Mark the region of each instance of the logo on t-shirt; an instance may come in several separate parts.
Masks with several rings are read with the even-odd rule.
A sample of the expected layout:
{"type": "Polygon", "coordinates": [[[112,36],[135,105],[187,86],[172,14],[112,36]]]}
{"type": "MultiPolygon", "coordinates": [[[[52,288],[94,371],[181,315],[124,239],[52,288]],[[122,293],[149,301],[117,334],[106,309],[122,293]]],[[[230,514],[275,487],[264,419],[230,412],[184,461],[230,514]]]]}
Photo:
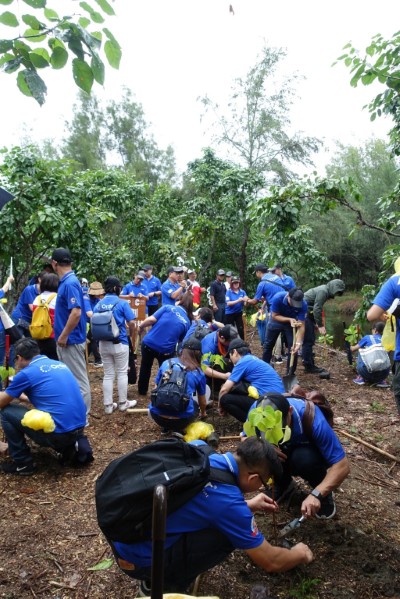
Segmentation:
{"type": "Polygon", "coordinates": [[[72,304],[76,303],[76,300],[73,296],[70,301],[71,301],[72,304]]]}
{"type": "Polygon", "coordinates": [[[258,528],[255,519],[255,518],[253,515],[251,522],[251,535],[252,537],[256,537],[258,533],[258,528]]]}

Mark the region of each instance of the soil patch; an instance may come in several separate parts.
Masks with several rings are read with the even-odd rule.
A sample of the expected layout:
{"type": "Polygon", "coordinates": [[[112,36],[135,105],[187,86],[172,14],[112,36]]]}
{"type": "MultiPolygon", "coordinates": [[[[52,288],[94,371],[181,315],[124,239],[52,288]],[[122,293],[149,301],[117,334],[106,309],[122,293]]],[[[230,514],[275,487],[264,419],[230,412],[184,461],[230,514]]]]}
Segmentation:
{"type": "MultiPolygon", "coordinates": [[[[93,404],[88,433],[95,454],[95,463],[81,470],[60,467],[52,452],[34,446],[33,451],[40,472],[26,479],[0,475],[2,545],[0,553],[0,597],[9,598],[110,599],[133,598],[137,596],[137,584],[121,573],[115,564],[105,570],[91,572],[88,568],[111,556],[111,552],[97,526],[94,501],[94,484],[97,477],[111,460],[159,437],[159,428],[144,414],[104,414],[102,406],[102,370],[90,368],[93,404]]],[[[327,522],[309,520],[301,526],[292,540],[308,543],[315,555],[314,563],[284,574],[269,575],[254,566],[242,552],[237,551],[225,562],[202,576],[198,595],[217,595],[222,599],[249,598],[251,586],[259,582],[268,587],[272,597],[305,599],[400,598],[400,492],[400,465],[339,434],[351,463],[351,474],[336,493],[337,514],[334,520],[327,522]]],[[[353,372],[343,353],[317,348],[317,364],[329,368],[332,378],[322,381],[316,376],[305,374],[301,366],[296,373],[303,388],[318,388],[326,394],[334,406],[336,428],[356,436],[400,458],[400,421],[397,415],[391,390],[352,384],[353,372]]],[[[304,487],[300,484],[289,505],[283,506],[277,516],[278,529],[297,516],[304,487]]],[[[239,434],[240,426],[230,419],[223,419],[214,414],[215,429],[222,435],[231,436],[239,434]]],[[[257,523],[268,540],[274,544],[274,529],[271,517],[259,514],[257,523]]],[[[138,407],[146,408],[148,400],[138,397],[136,385],[129,388],[129,399],[138,399],[138,407]]],[[[262,354],[257,335],[251,330],[249,337],[255,354],[262,354]]],[[[235,449],[236,440],[221,441],[220,451],[235,449]]],[[[284,364],[276,369],[284,375],[284,364]]]]}

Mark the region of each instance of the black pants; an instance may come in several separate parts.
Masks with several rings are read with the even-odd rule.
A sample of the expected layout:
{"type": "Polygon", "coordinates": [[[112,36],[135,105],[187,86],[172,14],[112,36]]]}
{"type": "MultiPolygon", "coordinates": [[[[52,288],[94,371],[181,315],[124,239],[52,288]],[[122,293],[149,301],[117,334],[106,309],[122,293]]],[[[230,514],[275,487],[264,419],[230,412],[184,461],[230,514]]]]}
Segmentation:
{"type": "Polygon", "coordinates": [[[249,410],[255,400],[247,395],[237,394],[233,394],[227,393],[221,397],[220,402],[222,409],[242,423],[246,421],[249,410]]]}
{"type": "MultiPolygon", "coordinates": [[[[170,592],[185,593],[190,585],[198,575],[212,568],[223,561],[234,549],[230,541],[217,529],[212,528],[183,534],[175,544],[164,552],[165,561],[164,568],[164,592],[170,592]]],[[[140,580],[151,580],[151,567],[128,570],[121,567],[118,554],[110,541],[109,541],[119,564],[124,573],[133,578],[140,580]]]]}
{"type": "MultiPolygon", "coordinates": [[[[271,361],[273,349],[278,338],[281,333],[283,333],[286,339],[288,350],[289,356],[287,362],[287,373],[289,373],[290,365],[290,355],[293,343],[293,332],[292,327],[284,325],[278,325],[274,324],[271,328],[268,324],[264,343],[262,359],[269,364],[271,361]]],[[[295,372],[297,364],[297,352],[294,357],[292,372],[293,374],[295,372]]]]}
{"type": "Polygon", "coordinates": [[[312,488],[318,485],[325,477],[329,466],[325,461],[318,449],[312,445],[308,444],[288,449],[285,453],[288,455],[288,459],[282,463],[284,472],[282,482],[283,486],[289,482],[291,476],[298,476],[308,482],[312,488]]]}
{"type": "Polygon", "coordinates": [[[393,365],[393,371],[394,375],[392,381],[392,386],[395,400],[398,412],[400,415],[400,363],[399,361],[395,361],[393,365]]]}
{"type": "Polygon", "coordinates": [[[148,312],[148,316],[150,316],[154,314],[159,308],[158,304],[154,305],[147,306],[148,312]]]}
{"type": "Polygon", "coordinates": [[[225,314],[225,324],[229,324],[235,326],[238,332],[239,336],[243,339],[244,339],[244,331],[243,316],[243,312],[238,313],[230,314],[225,314]]]}
{"type": "Polygon", "coordinates": [[[154,421],[158,425],[163,429],[167,429],[171,431],[175,431],[180,433],[185,430],[187,426],[191,423],[196,420],[197,416],[197,412],[186,418],[166,418],[157,414],[155,414],[150,411],[150,416],[154,421]]]}
{"type": "Polygon", "coordinates": [[[138,384],[138,391],[140,395],[146,395],[148,391],[149,383],[154,359],[157,359],[159,366],[166,360],[170,359],[174,356],[174,352],[167,354],[163,354],[154,350],[146,345],[143,340],[141,347],[141,363],[138,384]]]}
{"type": "Polygon", "coordinates": [[[88,346],[88,354],[89,356],[91,352],[92,353],[96,364],[97,362],[99,365],[102,361],[101,355],[100,355],[98,342],[94,340],[92,334],[91,328],[90,326],[87,334],[88,346]]]}
{"type": "Polygon", "coordinates": [[[305,369],[311,369],[315,364],[314,359],[313,348],[315,344],[316,337],[315,333],[315,329],[316,323],[312,313],[307,315],[305,322],[305,331],[302,350],[302,358],[305,369]]]}

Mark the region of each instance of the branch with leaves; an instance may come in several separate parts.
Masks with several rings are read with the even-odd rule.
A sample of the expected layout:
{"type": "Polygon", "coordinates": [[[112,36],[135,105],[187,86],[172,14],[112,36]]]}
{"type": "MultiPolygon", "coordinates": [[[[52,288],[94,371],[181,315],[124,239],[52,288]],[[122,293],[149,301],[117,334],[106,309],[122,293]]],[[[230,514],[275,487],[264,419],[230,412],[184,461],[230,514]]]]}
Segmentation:
{"type": "MultiPolygon", "coordinates": [[[[105,67],[99,51],[103,50],[109,65],[118,70],[121,57],[121,46],[107,27],[102,27],[101,31],[89,31],[88,27],[102,25],[105,21],[105,16],[115,16],[114,10],[107,0],[95,0],[101,12],[85,1],[79,3],[82,14],[59,16],[57,12],[48,6],[47,0],[21,0],[26,4],[37,11],[36,14],[24,14],[18,18],[14,12],[7,10],[0,14],[0,23],[11,28],[21,27],[24,23],[27,27],[21,35],[7,39],[0,39],[0,68],[6,73],[11,74],[18,71],[17,84],[20,91],[25,95],[34,98],[40,105],[44,104],[48,86],[37,71],[49,67],[58,70],[64,68],[70,56],[73,56],[72,63],[73,78],[77,86],[87,93],[91,91],[94,81],[103,86],[105,78],[105,67]],[[35,46],[45,41],[47,46],[35,46]],[[102,41],[106,40],[102,49],[102,41]]],[[[18,0],[0,0],[0,5],[11,5],[18,0]]]]}

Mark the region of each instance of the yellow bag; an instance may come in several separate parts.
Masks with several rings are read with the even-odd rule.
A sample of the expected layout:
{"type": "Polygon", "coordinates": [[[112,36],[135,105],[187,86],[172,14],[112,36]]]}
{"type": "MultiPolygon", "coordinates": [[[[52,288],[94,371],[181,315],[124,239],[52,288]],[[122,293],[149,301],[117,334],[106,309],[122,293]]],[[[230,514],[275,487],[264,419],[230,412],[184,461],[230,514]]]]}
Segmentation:
{"type": "Polygon", "coordinates": [[[393,316],[389,316],[388,320],[386,321],[384,330],[382,336],[382,344],[386,351],[391,352],[389,351],[394,351],[395,347],[396,331],[396,320],[393,316]],[[393,330],[391,329],[393,325],[393,330]]]}
{"type": "Polygon", "coordinates": [[[46,433],[54,432],[55,428],[55,424],[53,419],[50,413],[36,409],[32,409],[26,412],[21,422],[22,425],[35,430],[42,430],[46,433]]]}
{"type": "Polygon", "coordinates": [[[184,440],[188,442],[196,440],[206,440],[214,431],[214,427],[210,424],[200,421],[196,421],[189,424],[185,431],[184,440]]]}

